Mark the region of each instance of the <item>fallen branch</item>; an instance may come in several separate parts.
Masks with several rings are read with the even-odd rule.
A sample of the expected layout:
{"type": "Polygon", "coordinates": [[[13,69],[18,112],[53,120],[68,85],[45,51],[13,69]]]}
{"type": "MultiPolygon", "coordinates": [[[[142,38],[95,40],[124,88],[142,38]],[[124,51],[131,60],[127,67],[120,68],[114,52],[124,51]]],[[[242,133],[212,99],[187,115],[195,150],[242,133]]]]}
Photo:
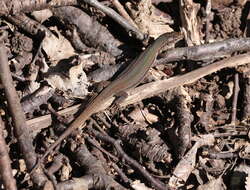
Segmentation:
{"type": "MultiPolygon", "coordinates": [[[[20,102],[20,100],[17,94],[15,87],[14,87],[12,78],[8,63],[7,55],[6,53],[6,49],[2,42],[0,44],[0,78],[5,91],[5,93],[8,104],[12,117],[13,118],[15,135],[18,140],[19,146],[23,155],[28,170],[31,170],[34,166],[36,164],[37,158],[32,142],[32,140],[30,137],[30,129],[27,125],[25,120],[25,116],[22,109],[20,102]]],[[[35,184],[40,187],[44,186],[47,181],[48,181],[46,177],[43,173],[40,167],[39,169],[34,172],[31,176],[34,183],[35,184]]]]}

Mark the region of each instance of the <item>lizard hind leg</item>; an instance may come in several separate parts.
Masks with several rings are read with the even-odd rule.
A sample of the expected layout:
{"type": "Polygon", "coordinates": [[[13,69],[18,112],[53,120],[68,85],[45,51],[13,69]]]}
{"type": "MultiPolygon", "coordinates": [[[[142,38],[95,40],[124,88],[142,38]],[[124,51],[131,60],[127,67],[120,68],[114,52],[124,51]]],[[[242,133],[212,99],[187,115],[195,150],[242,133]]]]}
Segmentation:
{"type": "Polygon", "coordinates": [[[122,91],[118,93],[114,96],[116,97],[112,104],[111,104],[110,108],[113,110],[114,110],[115,113],[119,112],[120,108],[120,106],[121,102],[122,102],[128,97],[128,93],[124,91],[122,91]]]}

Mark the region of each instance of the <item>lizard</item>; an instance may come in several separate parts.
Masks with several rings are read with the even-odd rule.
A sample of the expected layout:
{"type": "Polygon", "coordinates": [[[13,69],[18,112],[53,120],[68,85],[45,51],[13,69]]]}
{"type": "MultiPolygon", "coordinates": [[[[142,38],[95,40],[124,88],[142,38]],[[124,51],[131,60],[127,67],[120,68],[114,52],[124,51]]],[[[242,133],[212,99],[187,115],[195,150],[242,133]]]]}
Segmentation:
{"type": "Polygon", "coordinates": [[[47,149],[40,159],[38,159],[37,163],[31,172],[38,166],[51,151],[55,148],[76,129],[82,126],[89,117],[93,114],[97,112],[100,105],[106,102],[109,98],[120,94],[124,94],[127,90],[134,87],[140,83],[145,77],[150,68],[152,67],[157,56],[159,52],[165,45],[169,43],[173,43],[182,39],[183,37],[180,32],[174,32],[170,33],[165,33],[161,35],[151,44],[134,60],[112,81],[94,98],[90,100],[85,107],[82,113],[78,116],[52,145],[47,149]]]}

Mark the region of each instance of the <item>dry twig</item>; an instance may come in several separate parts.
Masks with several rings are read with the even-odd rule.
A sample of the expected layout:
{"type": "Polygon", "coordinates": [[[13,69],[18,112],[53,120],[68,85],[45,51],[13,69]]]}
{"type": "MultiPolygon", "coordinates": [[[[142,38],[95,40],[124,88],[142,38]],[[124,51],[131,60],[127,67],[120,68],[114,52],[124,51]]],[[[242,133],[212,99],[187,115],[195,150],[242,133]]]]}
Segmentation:
{"type": "MultiPolygon", "coordinates": [[[[29,130],[30,129],[27,125],[25,120],[25,116],[22,110],[22,109],[19,98],[15,89],[9,67],[8,62],[5,46],[1,42],[0,47],[0,78],[4,88],[6,97],[8,104],[9,108],[11,112],[15,128],[15,134],[18,140],[19,145],[22,153],[24,157],[28,170],[31,170],[34,166],[35,165],[37,160],[37,156],[35,152],[29,130]]],[[[47,181],[47,179],[40,168],[34,172],[31,176],[34,183],[40,187],[44,185],[47,181]]]]}
{"type": "Polygon", "coordinates": [[[3,182],[4,186],[6,190],[17,190],[16,184],[16,180],[14,178],[12,174],[11,162],[10,158],[8,154],[8,150],[7,145],[4,138],[3,134],[4,124],[0,116],[0,171],[1,179],[3,182]]]}

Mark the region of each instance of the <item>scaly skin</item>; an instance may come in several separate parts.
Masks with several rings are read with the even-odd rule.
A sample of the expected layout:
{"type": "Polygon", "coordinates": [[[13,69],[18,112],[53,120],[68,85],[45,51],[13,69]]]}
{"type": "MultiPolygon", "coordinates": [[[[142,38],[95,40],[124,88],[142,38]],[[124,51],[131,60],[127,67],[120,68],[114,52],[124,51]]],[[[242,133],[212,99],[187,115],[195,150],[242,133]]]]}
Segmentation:
{"type": "Polygon", "coordinates": [[[76,129],[84,124],[87,119],[93,114],[97,112],[99,107],[106,102],[109,98],[113,96],[129,89],[130,88],[134,87],[142,81],[149,70],[152,66],[155,60],[158,53],[166,44],[175,42],[182,39],[182,35],[178,31],[173,33],[167,33],[163,34],[159,37],[149,46],[142,52],[138,58],[137,58],[130,64],[118,75],[116,79],[109,84],[105,89],[101,91],[99,95],[97,96],[87,104],[85,110],[80,114],[54,143],[48,149],[40,159],[34,169],[38,166],[45,157],[58,145],[76,129]]]}

